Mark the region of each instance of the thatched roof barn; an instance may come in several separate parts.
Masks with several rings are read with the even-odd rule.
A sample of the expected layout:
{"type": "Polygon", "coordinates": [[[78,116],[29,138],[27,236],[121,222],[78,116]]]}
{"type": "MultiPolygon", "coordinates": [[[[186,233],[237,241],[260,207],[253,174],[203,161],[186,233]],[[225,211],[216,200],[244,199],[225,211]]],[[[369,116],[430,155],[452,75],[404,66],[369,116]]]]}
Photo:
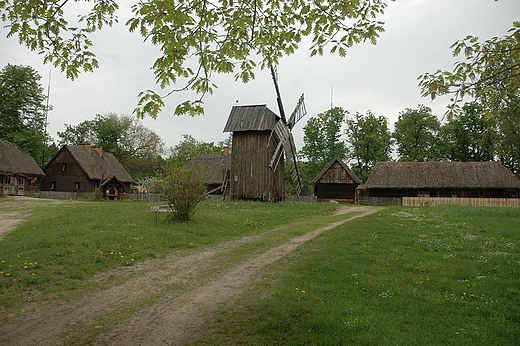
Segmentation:
{"type": "Polygon", "coordinates": [[[499,162],[379,162],[374,167],[371,174],[364,185],[365,195],[372,197],[415,197],[419,196],[442,197],[479,197],[502,198],[518,198],[520,190],[520,179],[499,162]]]}
{"type": "Polygon", "coordinates": [[[232,199],[241,199],[271,201],[283,200],[285,196],[284,164],[283,156],[274,173],[269,166],[270,162],[275,152],[275,145],[268,146],[271,132],[280,118],[265,105],[251,105],[247,106],[233,106],[223,132],[233,132],[232,144],[233,152],[231,160],[230,194],[232,199]]]}
{"type": "Polygon", "coordinates": [[[201,168],[206,170],[204,173],[205,175],[208,193],[213,194],[223,194],[222,186],[229,182],[231,166],[231,155],[228,148],[224,148],[222,154],[199,154],[187,164],[187,168],[193,168],[197,169],[201,168]]]}
{"type": "Polygon", "coordinates": [[[74,146],[66,145],[60,149],[56,155],[51,159],[44,169],[46,176],[43,180],[42,190],[48,190],[70,192],[92,192],[101,187],[104,196],[110,199],[119,199],[121,195],[130,191],[130,185],[135,183],[134,179],[128,173],[117,159],[112,154],[104,152],[101,147],[96,147],[89,144],[74,146]]]}
{"type": "Polygon", "coordinates": [[[34,194],[38,192],[39,187],[39,183],[38,179],[46,175],[44,173],[32,157],[21,149],[9,142],[4,140],[0,140],[0,194],[15,195],[34,194]]]}
{"type": "Polygon", "coordinates": [[[314,193],[318,201],[330,201],[332,200],[340,202],[353,203],[355,202],[356,192],[357,187],[361,184],[360,180],[340,158],[336,157],[328,163],[313,181],[314,187],[314,193]]]}

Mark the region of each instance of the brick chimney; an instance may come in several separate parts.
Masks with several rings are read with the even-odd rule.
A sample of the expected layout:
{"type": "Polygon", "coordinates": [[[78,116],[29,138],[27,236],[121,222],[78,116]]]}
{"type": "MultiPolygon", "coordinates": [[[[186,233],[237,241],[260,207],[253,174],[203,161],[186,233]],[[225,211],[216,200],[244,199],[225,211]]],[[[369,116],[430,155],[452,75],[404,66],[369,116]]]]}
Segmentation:
{"type": "Polygon", "coordinates": [[[230,152],[230,148],[228,146],[224,146],[226,147],[223,147],[222,155],[225,156],[229,156],[230,152]]]}
{"type": "Polygon", "coordinates": [[[80,144],[81,147],[88,152],[89,155],[91,155],[91,152],[92,148],[91,144],[83,143],[85,144],[80,144]]]}
{"type": "Polygon", "coordinates": [[[104,156],[103,155],[102,147],[98,146],[96,146],[92,148],[97,152],[100,157],[104,156]]]}

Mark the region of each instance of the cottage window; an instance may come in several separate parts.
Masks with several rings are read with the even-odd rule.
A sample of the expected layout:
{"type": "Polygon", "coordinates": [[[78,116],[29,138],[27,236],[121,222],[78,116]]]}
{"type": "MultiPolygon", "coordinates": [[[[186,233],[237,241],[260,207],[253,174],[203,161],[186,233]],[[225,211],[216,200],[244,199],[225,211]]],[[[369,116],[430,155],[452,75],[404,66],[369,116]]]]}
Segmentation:
{"type": "Polygon", "coordinates": [[[19,188],[23,188],[25,184],[25,179],[21,177],[19,177],[18,180],[18,186],[19,188]]]}
{"type": "Polygon", "coordinates": [[[67,164],[65,163],[63,163],[62,166],[62,172],[65,172],[67,168],[67,164]]]}
{"type": "Polygon", "coordinates": [[[75,191],[78,191],[80,188],[80,182],[75,182],[75,191]]]}
{"type": "Polygon", "coordinates": [[[7,176],[5,178],[5,186],[8,187],[10,186],[10,178],[11,177],[7,176]]]}
{"type": "Polygon", "coordinates": [[[52,191],[56,190],[56,182],[52,181],[54,182],[51,182],[50,190],[52,191]]]}

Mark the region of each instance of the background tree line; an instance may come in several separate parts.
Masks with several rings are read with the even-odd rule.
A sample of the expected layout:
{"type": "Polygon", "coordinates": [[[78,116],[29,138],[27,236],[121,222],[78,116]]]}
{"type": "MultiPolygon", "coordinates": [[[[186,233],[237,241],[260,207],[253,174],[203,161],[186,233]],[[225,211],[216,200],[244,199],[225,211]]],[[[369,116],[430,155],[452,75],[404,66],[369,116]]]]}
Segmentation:
{"type": "MultiPolygon", "coordinates": [[[[456,112],[449,114],[443,124],[429,107],[421,105],[414,109],[407,108],[401,112],[391,132],[387,117],[375,115],[369,110],[365,114],[357,113],[352,116],[341,107],[335,107],[310,118],[304,127],[304,145],[299,153],[305,189],[304,193],[313,193],[312,181],[330,160],[337,156],[347,163],[360,179],[366,180],[372,168],[377,161],[399,160],[404,161],[437,161],[442,160],[465,161],[478,161],[499,160],[515,174],[520,174],[520,98],[513,98],[492,116],[488,107],[477,100],[466,103],[456,112]]],[[[3,101],[0,107],[0,139],[8,140],[33,156],[43,167],[60,146],[87,143],[101,146],[116,157],[136,180],[151,187],[155,177],[174,167],[182,167],[198,154],[220,154],[224,146],[231,146],[231,137],[218,143],[198,141],[191,134],[185,134],[177,145],[167,148],[158,134],[147,128],[135,117],[110,113],[95,116],[93,120],[86,120],[76,125],[66,124],[64,131],[58,132],[58,140],[54,143],[45,130],[46,100],[43,88],[39,85],[40,75],[30,67],[7,65],[0,73],[0,95],[3,101]]]]}
{"type": "Polygon", "coordinates": [[[515,174],[520,175],[520,105],[517,101],[500,110],[497,116],[490,116],[485,106],[477,101],[472,101],[464,104],[458,112],[450,115],[443,124],[428,106],[420,105],[416,109],[407,108],[401,112],[391,131],[386,117],[374,115],[370,110],[365,114],[357,113],[353,116],[349,116],[349,112],[339,107],[328,110],[310,119],[304,127],[304,145],[299,154],[303,160],[303,173],[308,190],[312,188],[312,180],[317,176],[328,161],[337,156],[346,162],[361,180],[367,179],[374,164],[378,161],[388,161],[392,160],[422,162],[447,160],[454,161],[482,161],[499,160],[515,174]]]}

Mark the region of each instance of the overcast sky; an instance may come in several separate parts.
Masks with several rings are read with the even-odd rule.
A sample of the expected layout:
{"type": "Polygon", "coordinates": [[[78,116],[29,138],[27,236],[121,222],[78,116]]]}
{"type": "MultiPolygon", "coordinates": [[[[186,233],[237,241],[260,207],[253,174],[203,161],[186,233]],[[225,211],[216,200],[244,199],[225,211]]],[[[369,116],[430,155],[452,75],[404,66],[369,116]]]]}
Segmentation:
{"type": "MultiPolygon", "coordinates": [[[[418,104],[429,106],[439,118],[443,116],[448,98],[440,98],[434,101],[421,97],[417,77],[426,72],[434,72],[438,69],[451,69],[456,60],[451,56],[450,45],[468,35],[478,36],[482,40],[505,35],[515,19],[520,21],[520,0],[398,0],[390,3],[381,19],[385,22],[385,30],[375,46],[367,43],[352,47],[344,58],[329,54],[310,58],[308,47],[302,47],[295,55],[283,58],[278,69],[280,87],[286,113],[290,114],[300,95],[304,92],[308,115],[298,123],[293,131],[298,149],[303,145],[303,127],[308,119],[330,108],[331,104],[346,109],[353,115],[357,112],[366,113],[368,109],[377,116],[387,116],[391,129],[400,112],[407,108],[417,108],[418,104]]],[[[157,50],[149,44],[144,44],[139,34],[130,34],[124,24],[130,14],[128,10],[132,1],[122,0],[119,13],[120,23],[117,27],[105,29],[94,37],[95,51],[101,67],[93,73],[84,74],[74,81],[67,80],[60,71],[42,63],[42,57],[18,45],[16,38],[6,39],[7,28],[0,28],[0,68],[9,63],[33,67],[40,73],[42,85],[46,91],[50,76],[50,103],[53,107],[48,119],[48,133],[57,140],[56,132],[64,130],[64,124],[75,125],[85,120],[91,120],[98,114],[113,112],[120,114],[133,114],[139,91],[155,88],[153,75],[149,69],[157,55],[157,50]]],[[[245,84],[234,82],[233,74],[216,76],[214,80],[219,87],[214,94],[205,97],[205,115],[199,117],[173,116],[175,104],[186,99],[186,95],[174,95],[166,100],[167,105],[157,119],[144,119],[143,124],[158,133],[168,147],[178,144],[184,134],[190,134],[199,141],[218,143],[229,136],[222,132],[232,105],[265,104],[277,114],[276,97],[269,70],[257,70],[255,81],[245,84]]]]}

